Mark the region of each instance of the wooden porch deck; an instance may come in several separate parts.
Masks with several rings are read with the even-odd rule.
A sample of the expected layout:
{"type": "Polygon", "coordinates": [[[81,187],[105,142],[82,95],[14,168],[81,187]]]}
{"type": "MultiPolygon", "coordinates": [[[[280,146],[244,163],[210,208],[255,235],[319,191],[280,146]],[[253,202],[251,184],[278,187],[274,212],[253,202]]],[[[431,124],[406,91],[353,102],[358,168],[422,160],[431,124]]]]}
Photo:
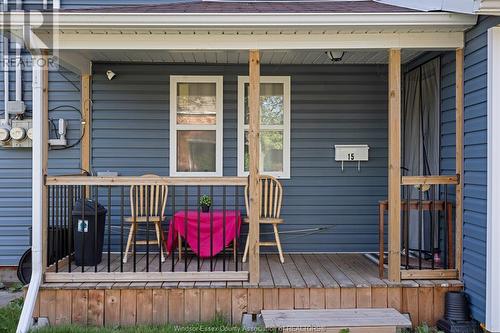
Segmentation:
{"type": "MultiPolygon", "coordinates": [[[[285,256],[285,263],[281,264],[276,254],[263,254],[260,259],[261,269],[260,284],[251,286],[248,282],[125,282],[44,283],[35,312],[38,316],[46,316],[56,324],[72,322],[81,324],[104,325],[155,323],[178,323],[208,320],[218,313],[232,323],[239,323],[242,313],[258,313],[263,309],[302,309],[391,307],[410,314],[413,324],[424,322],[432,324],[443,315],[444,307],[444,294],[449,291],[462,289],[462,282],[455,280],[407,280],[397,283],[379,278],[377,265],[361,254],[290,254],[285,256]]],[[[196,259],[189,258],[188,271],[197,268],[196,259]]],[[[184,260],[176,262],[175,270],[184,270],[184,260]]],[[[150,270],[158,266],[158,259],[152,256],[150,270]]],[[[119,269],[119,259],[113,258],[114,270],[119,269]]],[[[214,268],[219,271],[222,267],[219,259],[214,268]]],[[[210,261],[206,260],[201,263],[205,270],[210,261]]],[[[165,265],[171,264],[168,257],[165,265]]],[[[245,263],[241,269],[246,269],[245,263]]]]}

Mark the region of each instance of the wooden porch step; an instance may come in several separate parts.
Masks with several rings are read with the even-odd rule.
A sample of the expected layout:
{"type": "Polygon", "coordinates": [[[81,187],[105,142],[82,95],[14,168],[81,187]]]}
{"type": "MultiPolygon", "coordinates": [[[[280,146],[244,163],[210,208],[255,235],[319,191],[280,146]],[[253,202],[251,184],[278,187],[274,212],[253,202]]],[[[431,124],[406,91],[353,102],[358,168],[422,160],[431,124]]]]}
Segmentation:
{"type": "Polygon", "coordinates": [[[339,309],[317,310],[262,310],[261,315],[266,329],[279,329],[284,331],[303,332],[308,332],[315,331],[337,333],[347,329],[349,333],[395,333],[398,328],[412,327],[411,321],[406,317],[394,309],[388,308],[366,308],[364,309],[339,309]]]}

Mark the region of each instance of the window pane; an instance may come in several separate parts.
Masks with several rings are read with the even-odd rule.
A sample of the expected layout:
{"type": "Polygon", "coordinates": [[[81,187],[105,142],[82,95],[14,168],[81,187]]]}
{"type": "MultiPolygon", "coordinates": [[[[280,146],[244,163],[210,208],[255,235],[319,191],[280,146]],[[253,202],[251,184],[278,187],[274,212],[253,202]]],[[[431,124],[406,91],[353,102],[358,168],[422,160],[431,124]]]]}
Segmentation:
{"type": "MultiPolygon", "coordinates": [[[[260,157],[263,162],[261,165],[263,169],[262,172],[283,172],[283,131],[263,131],[260,136],[261,146],[261,155],[260,157]]],[[[245,143],[244,150],[244,171],[249,171],[249,154],[248,135],[248,131],[245,131],[244,136],[245,143]]]]}
{"type": "Polygon", "coordinates": [[[177,132],[177,172],[216,172],[216,131],[206,131],[182,130],[177,132]]]}
{"type": "Polygon", "coordinates": [[[266,131],[261,133],[261,158],[263,161],[263,168],[264,172],[279,172],[283,171],[283,131],[266,131]]]}
{"type": "MultiPolygon", "coordinates": [[[[279,125],[283,124],[284,104],[284,85],[281,83],[261,83],[260,88],[261,120],[261,124],[266,125],[279,125]]],[[[245,82],[244,88],[245,92],[244,93],[245,98],[244,102],[245,116],[245,124],[248,124],[248,92],[249,84],[245,82]]]]}
{"type": "Polygon", "coordinates": [[[177,83],[177,124],[216,124],[216,83],[177,83]]]}

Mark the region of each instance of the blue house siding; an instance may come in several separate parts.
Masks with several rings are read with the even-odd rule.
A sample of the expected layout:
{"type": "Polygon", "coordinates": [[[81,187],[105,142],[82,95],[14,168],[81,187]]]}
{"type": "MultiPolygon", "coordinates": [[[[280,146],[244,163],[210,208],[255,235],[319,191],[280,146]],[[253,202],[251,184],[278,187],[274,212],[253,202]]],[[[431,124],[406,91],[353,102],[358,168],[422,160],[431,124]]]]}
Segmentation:
{"type": "Polygon", "coordinates": [[[465,36],[466,44],[464,52],[465,61],[464,76],[464,160],[464,263],[463,261],[465,289],[469,295],[473,306],[473,314],[479,321],[485,321],[486,271],[486,247],[487,223],[486,219],[487,211],[487,147],[487,29],[500,23],[500,17],[481,17],[477,26],[467,32],[465,36]]]}
{"type": "MultiPolygon", "coordinates": [[[[301,232],[282,235],[285,251],[376,251],[378,246],[377,231],[377,202],[387,196],[387,89],[386,66],[331,66],[262,66],[262,75],[291,75],[291,179],[283,180],[285,197],[282,215],[286,221],[281,230],[292,231],[321,227],[327,229],[311,234],[301,232]],[[347,165],[342,173],[339,163],[334,161],[333,144],[370,144],[370,161],[362,164],[359,174],[355,164],[347,165]]],[[[169,137],[169,75],[224,75],[224,176],[236,176],[237,146],[237,75],[247,75],[247,66],[189,65],[149,65],[95,64],[93,80],[93,139],[92,143],[93,167],[96,171],[116,170],[121,175],[140,175],[146,173],[168,175],[169,137]],[[118,74],[113,82],[106,79],[104,73],[109,67],[118,74]]]]}
{"type": "MultiPolygon", "coordinates": [[[[10,149],[0,148],[0,265],[15,266],[23,252],[30,246],[28,228],[31,224],[31,149],[10,149]]],[[[80,109],[80,91],[67,81],[66,77],[79,87],[79,77],[69,72],[62,71],[64,77],[58,72],[51,72],[49,78],[49,109],[64,105],[71,105],[80,109]]],[[[54,174],[74,173],[79,171],[80,165],[79,157],[80,153],[79,146],[63,151],[49,151],[49,173],[54,174]]],[[[80,136],[80,116],[77,111],[64,107],[56,111],[50,112],[49,117],[55,119],[62,117],[69,121],[68,139],[70,144],[77,141],[80,136]]],[[[31,113],[31,70],[27,69],[23,71],[23,99],[27,105],[27,114],[31,113]]],[[[14,100],[15,96],[14,70],[10,74],[10,98],[14,100]]],[[[4,105],[3,100],[3,75],[0,75],[0,93],[2,97],[0,104],[0,114],[3,118],[4,105]]]]}

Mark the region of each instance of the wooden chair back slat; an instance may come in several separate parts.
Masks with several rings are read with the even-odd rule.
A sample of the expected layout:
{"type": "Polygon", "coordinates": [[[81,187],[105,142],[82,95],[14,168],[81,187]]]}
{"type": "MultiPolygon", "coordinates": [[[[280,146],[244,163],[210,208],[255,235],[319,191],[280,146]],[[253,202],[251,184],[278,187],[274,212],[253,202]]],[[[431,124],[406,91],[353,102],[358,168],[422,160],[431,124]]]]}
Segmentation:
{"type": "MultiPolygon", "coordinates": [[[[283,193],[282,186],[278,180],[274,177],[266,175],[261,175],[259,181],[259,188],[261,195],[261,203],[259,211],[261,218],[279,218],[281,213],[282,195],[283,193]]],[[[248,185],[245,188],[245,204],[248,215],[249,209],[249,190],[248,185]]]]}
{"type": "MultiPolygon", "coordinates": [[[[149,215],[149,217],[163,217],[166,207],[168,192],[168,187],[165,185],[132,185],[130,188],[130,193],[131,211],[132,217],[145,217],[149,215]]],[[[155,175],[145,175],[142,177],[160,177],[155,175]]]]}

